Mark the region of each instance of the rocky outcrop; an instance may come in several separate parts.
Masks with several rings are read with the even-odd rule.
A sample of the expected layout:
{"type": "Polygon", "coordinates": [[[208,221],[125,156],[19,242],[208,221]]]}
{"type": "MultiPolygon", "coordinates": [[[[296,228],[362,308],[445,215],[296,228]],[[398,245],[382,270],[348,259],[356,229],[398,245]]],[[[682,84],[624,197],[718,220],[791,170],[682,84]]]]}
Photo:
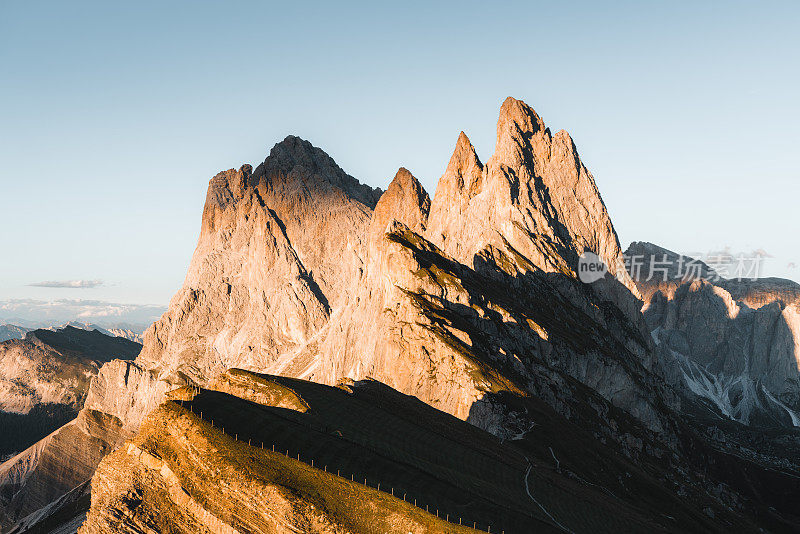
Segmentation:
{"type": "MultiPolygon", "coordinates": [[[[498,122],[495,153],[483,167],[465,134],[459,136],[454,153],[437,189],[432,205],[430,240],[460,262],[469,265],[476,254],[489,245],[513,248],[542,271],[575,274],[578,256],[587,250],[596,253],[610,265],[612,274],[617,274],[621,251],[619,243],[593,178],[581,162],[571,138],[563,130],[553,135],[533,109],[520,101],[509,97],[502,105],[498,122]]],[[[632,282],[620,273],[625,285],[635,292],[632,282]]]]}
{"type": "MultiPolygon", "coordinates": [[[[99,332],[67,327],[60,330],[38,330],[29,332],[24,340],[11,340],[0,344],[0,406],[4,413],[0,413],[6,433],[0,439],[4,452],[22,452],[4,460],[0,468],[0,525],[7,526],[44,506],[89,479],[99,460],[108,452],[119,431],[107,413],[84,411],[75,419],[87,399],[91,381],[98,373],[101,365],[115,358],[135,358],[141,350],[141,346],[125,339],[109,337],[99,332]]],[[[125,366],[131,361],[114,360],[125,366]]],[[[104,373],[110,368],[102,366],[104,373]]]]}
{"type": "Polygon", "coordinates": [[[754,280],[722,279],[703,263],[647,243],[633,243],[625,254],[642,258],[640,275],[636,279],[645,298],[644,315],[658,345],[658,352],[673,382],[688,395],[697,395],[722,415],[746,424],[774,426],[800,426],[800,285],[787,280],[772,279],[754,280]],[[654,257],[661,266],[670,265],[670,270],[654,272],[650,264],[654,257]],[[698,269],[687,277],[686,265],[699,265],[698,269]],[[684,266],[681,274],[677,266],[684,266]]]}
{"type": "Polygon", "coordinates": [[[23,452],[0,465],[0,527],[5,531],[22,519],[46,508],[74,489],[89,480],[101,459],[111,452],[125,436],[119,420],[106,414],[84,409],[75,420],[71,421],[23,452]]]}
{"type": "MultiPolygon", "coordinates": [[[[184,286],[165,317],[153,327],[141,361],[150,369],[175,383],[180,372],[203,384],[204,378],[232,365],[334,383],[343,375],[357,380],[369,375],[466,419],[473,404],[494,389],[508,387],[508,377],[497,379],[506,385],[476,384],[473,361],[440,337],[440,326],[422,309],[420,297],[471,306],[475,296],[458,283],[445,286],[418,261],[418,251],[433,255],[465,272],[481,269],[502,276],[530,275],[550,280],[538,289],[562,297],[584,313],[603,300],[623,311],[627,328],[641,333],[638,349],[630,344],[621,364],[603,357],[599,368],[567,350],[551,358],[564,372],[603,390],[608,399],[635,412],[655,428],[661,427],[645,394],[620,393],[619,385],[607,377],[619,372],[629,375],[617,381],[636,382],[630,375],[650,372],[645,332],[629,280],[608,280],[589,289],[591,296],[576,281],[577,259],[586,250],[593,250],[616,266],[620,253],[619,243],[593,181],[565,133],[552,136],[536,113],[523,103],[510,98],[501,107],[496,153],[484,167],[463,133],[432,203],[418,181],[402,168],[378,202],[376,192],[357,184],[317,149],[293,137],[277,145],[265,162],[251,173],[249,167],[220,174],[210,184],[199,243],[184,286]]],[[[451,325],[449,335],[466,340],[471,334],[451,325]]],[[[519,365],[519,357],[507,355],[509,365],[519,365]]],[[[615,322],[596,315],[601,327],[615,322]]]]}
{"type": "Polygon", "coordinates": [[[135,358],[141,349],[141,345],[125,340],[115,339],[96,332],[88,332],[70,327],[58,331],[38,330],[27,333],[25,340],[10,340],[0,344],[0,367],[3,371],[0,377],[0,410],[7,412],[28,413],[36,404],[64,404],[77,411],[82,407],[91,377],[95,375],[102,364],[114,358],[135,358]]]}
{"type": "Polygon", "coordinates": [[[0,434],[0,456],[3,462],[35,443],[75,417],[84,404],[92,378],[98,373],[101,365],[115,357],[133,359],[139,352],[142,346],[124,339],[110,337],[97,332],[68,327],[58,330],[39,330],[28,332],[24,340],[16,339],[0,343],[0,427],[5,431],[0,434]]]}
{"type": "MultiPolygon", "coordinates": [[[[149,330],[136,368],[166,385],[152,388],[153,393],[186,383],[205,384],[209,377],[232,366],[308,378],[332,385],[342,377],[357,379],[371,376],[463,419],[487,394],[507,389],[525,392],[542,361],[600,391],[607,400],[626,409],[655,430],[664,429],[648,389],[626,390],[620,385],[652,381],[653,363],[638,305],[623,272],[587,288],[575,276],[579,254],[591,249],[616,266],[620,253],[619,244],[597,189],[566,134],[551,135],[535,112],[519,100],[508,99],[501,108],[496,153],[484,167],[463,132],[433,201],[409,171],[401,168],[384,194],[359,184],[320,150],[297,138],[287,137],[254,172],[249,166],[220,173],[210,183],[198,245],[183,287],[173,299],[168,313],[149,330]],[[540,325],[560,321],[554,316],[529,319],[519,327],[536,347],[546,346],[537,357],[518,353],[491,356],[496,362],[472,354],[469,338],[505,336],[511,311],[491,301],[486,288],[505,284],[512,277],[523,292],[536,290],[541,301],[557,297],[578,315],[589,314],[600,329],[635,333],[616,337],[625,349],[588,347],[589,358],[578,354],[562,337],[540,325]],[[516,379],[494,372],[492,378],[478,368],[497,365],[516,367],[516,379]],[[601,301],[623,313],[620,317],[595,312],[601,301]],[[442,306],[455,314],[444,327],[434,308],[442,306]],[[465,287],[462,278],[484,277],[483,286],[465,287]],[[425,255],[434,266],[419,263],[425,255]]],[[[140,405],[141,394],[99,393],[113,403],[108,412],[127,420],[117,404],[133,407],[132,429],[158,400],[157,394],[140,405]]],[[[123,380],[102,381],[97,384],[122,384],[123,380]]],[[[497,429],[496,420],[479,423],[497,429]]],[[[93,408],[103,410],[102,402],[92,401],[93,408]]]]}

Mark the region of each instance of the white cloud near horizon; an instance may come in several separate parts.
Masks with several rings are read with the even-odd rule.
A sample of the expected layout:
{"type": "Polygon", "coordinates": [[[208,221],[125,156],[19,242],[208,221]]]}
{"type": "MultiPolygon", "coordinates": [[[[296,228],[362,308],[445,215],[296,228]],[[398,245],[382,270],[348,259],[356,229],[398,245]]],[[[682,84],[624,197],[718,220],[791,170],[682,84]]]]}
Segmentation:
{"type": "Polygon", "coordinates": [[[95,288],[103,285],[105,283],[101,280],[65,280],[61,281],[44,281],[28,284],[29,286],[33,287],[56,288],[85,289],[88,288],[95,288]]]}

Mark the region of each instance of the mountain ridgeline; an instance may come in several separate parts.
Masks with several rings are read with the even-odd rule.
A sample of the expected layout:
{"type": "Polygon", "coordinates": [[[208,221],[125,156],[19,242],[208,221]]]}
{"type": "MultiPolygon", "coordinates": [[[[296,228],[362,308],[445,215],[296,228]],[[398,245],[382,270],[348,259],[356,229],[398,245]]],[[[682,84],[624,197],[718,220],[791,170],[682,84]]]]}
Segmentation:
{"type": "MultiPolygon", "coordinates": [[[[199,238],[186,278],[163,317],[145,332],[143,349],[134,361],[115,360],[103,365],[90,387],[80,417],[0,467],[0,491],[7,504],[0,515],[3,527],[20,531],[42,524],[83,524],[80,533],[141,532],[369,532],[376,527],[383,532],[652,532],[795,531],[800,528],[796,507],[800,439],[789,416],[797,407],[788,385],[798,374],[782,363],[785,381],[773,377],[776,366],[753,367],[785,410],[757,419],[776,423],[756,437],[744,420],[699,394],[681,375],[672,351],[685,346],[676,333],[684,323],[653,314],[669,304],[621,268],[623,251],[596,185],[567,132],[552,133],[534,109],[510,97],[501,106],[494,154],[483,163],[462,131],[432,199],[409,170],[401,167],[384,192],[359,183],[320,149],[292,135],[276,145],[262,164],[221,172],[210,181],[199,238]],[[579,258],[590,250],[611,269],[606,277],[587,285],[578,278],[579,258]],[[88,512],[84,492],[95,469],[88,512]]],[[[684,354],[702,367],[702,346],[684,354]]]]}

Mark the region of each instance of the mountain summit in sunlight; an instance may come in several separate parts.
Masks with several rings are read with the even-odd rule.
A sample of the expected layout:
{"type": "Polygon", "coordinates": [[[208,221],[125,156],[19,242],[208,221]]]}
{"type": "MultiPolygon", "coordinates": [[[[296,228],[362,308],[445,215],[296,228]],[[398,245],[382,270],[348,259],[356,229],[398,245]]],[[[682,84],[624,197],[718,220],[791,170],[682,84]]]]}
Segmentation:
{"type": "MultiPolygon", "coordinates": [[[[5,528],[23,530],[49,521],[82,522],[82,534],[161,532],[474,532],[656,532],[791,531],[800,528],[794,497],[800,489],[800,438],[783,417],[756,441],[751,428],[708,401],[708,395],[680,385],[662,347],[683,347],[678,330],[708,318],[703,306],[682,309],[683,323],[641,313],[644,297],[654,307],[651,289],[629,275],[617,235],[596,183],[566,131],[553,132],[528,104],[509,97],[500,108],[494,154],[483,163],[462,131],[432,199],[409,169],[400,168],[384,192],[361,184],[320,149],[293,135],[278,143],[263,162],[221,172],[210,180],[197,245],[183,285],[164,314],[147,330],[137,359],[106,362],[93,380],[79,417],[0,467],[0,519],[5,528]],[[591,284],[580,281],[579,259],[589,251],[607,266],[606,275],[591,284]],[[86,502],[87,482],[91,480],[91,506],[86,502]]],[[[799,398],[769,389],[790,411],[800,409],[799,398]]],[[[716,339],[723,346],[734,334],[720,330],[716,339]]],[[[681,303],[661,303],[667,316],[681,303]]]]}

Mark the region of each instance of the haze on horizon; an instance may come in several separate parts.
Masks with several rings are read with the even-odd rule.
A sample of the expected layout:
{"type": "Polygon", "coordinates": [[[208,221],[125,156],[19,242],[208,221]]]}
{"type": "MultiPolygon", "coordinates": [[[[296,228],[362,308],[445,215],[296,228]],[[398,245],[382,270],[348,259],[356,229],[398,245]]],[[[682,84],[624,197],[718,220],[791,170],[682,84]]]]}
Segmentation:
{"type": "Polygon", "coordinates": [[[122,302],[138,313],[158,313],[181,284],[197,238],[208,180],[220,170],[263,161],[273,145],[289,134],[297,134],[328,152],[345,171],[371,186],[385,188],[400,165],[412,170],[432,196],[461,130],[465,130],[484,161],[492,154],[498,108],[507,95],[531,104],[554,132],[567,129],[597,183],[623,246],[643,239],[682,253],[765,250],[770,256],[764,274],[800,280],[797,203],[800,193],[800,110],[796,98],[800,41],[795,28],[800,6],[790,3],[708,5],[682,4],[606,7],[585,3],[566,8],[545,4],[509,4],[486,12],[478,2],[436,5],[408,3],[391,7],[355,3],[309,6],[193,3],[110,5],[101,2],[0,4],[0,66],[5,75],[0,88],[0,189],[4,200],[0,215],[4,252],[0,258],[0,319],[15,316],[2,307],[11,301],[53,311],[53,300],[91,307],[89,319],[116,313],[122,302]]]}

